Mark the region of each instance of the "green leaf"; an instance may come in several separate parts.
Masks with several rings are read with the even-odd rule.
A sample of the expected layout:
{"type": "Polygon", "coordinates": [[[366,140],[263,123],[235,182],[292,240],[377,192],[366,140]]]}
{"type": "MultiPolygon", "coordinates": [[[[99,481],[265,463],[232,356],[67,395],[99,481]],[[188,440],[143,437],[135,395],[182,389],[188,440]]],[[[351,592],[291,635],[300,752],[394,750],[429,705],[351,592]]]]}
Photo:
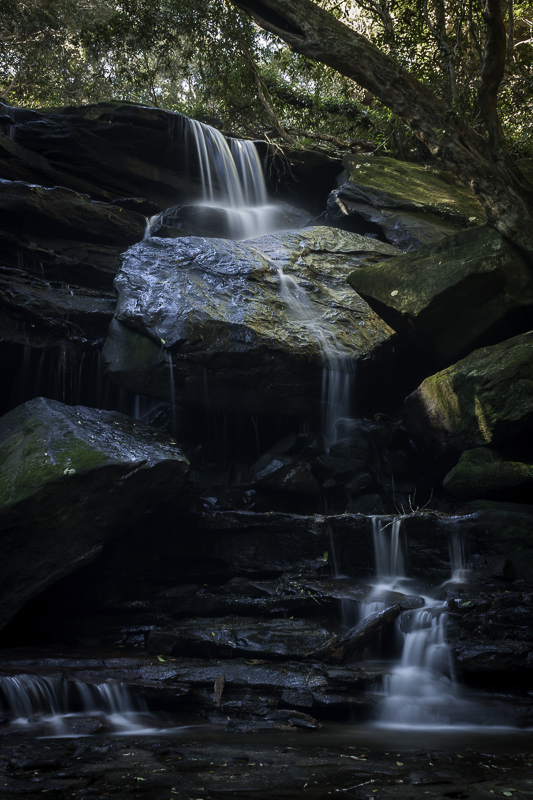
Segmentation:
{"type": "Polygon", "coordinates": [[[158,655],[157,658],[157,660],[161,662],[166,663],[166,659],[164,658],[160,655],[158,655]]]}

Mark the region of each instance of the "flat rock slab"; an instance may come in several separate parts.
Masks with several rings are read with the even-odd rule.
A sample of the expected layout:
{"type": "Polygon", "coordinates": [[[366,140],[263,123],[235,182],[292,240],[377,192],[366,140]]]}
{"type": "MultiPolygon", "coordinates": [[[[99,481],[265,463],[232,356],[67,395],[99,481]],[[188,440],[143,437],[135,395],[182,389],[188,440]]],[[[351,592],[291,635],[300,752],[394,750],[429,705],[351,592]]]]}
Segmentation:
{"type": "Polygon", "coordinates": [[[304,658],[310,654],[321,649],[333,636],[332,627],[309,620],[280,619],[260,620],[254,618],[233,616],[224,618],[205,618],[175,622],[166,628],[149,632],[148,646],[149,652],[181,656],[212,657],[250,656],[260,658],[304,658]]]}
{"type": "Polygon", "coordinates": [[[81,407],[72,407],[44,398],[36,398],[16,408],[0,419],[0,535],[4,555],[1,568],[2,603],[1,624],[5,624],[33,596],[98,553],[105,539],[163,503],[179,505],[188,475],[189,463],[175,443],[158,430],[142,424],[120,414],[81,407]]]}
{"type": "Polygon", "coordinates": [[[346,277],[356,266],[387,258],[399,252],[391,246],[356,234],[320,227],[269,235],[244,242],[188,237],[176,240],[150,239],[129,248],[115,283],[119,293],[117,311],[103,352],[108,377],[123,387],[168,400],[176,399],[196,405],[254,413],[308,414],[318,409],[321,401],[323,369],[332,361],[347,369],[391,354],[393,335],[389,327],[347,286],[346,277]]]}
{"type": "Polygon", "coordinates": [[[439,242],[379,265],[373,265],[354,271],[348,278],[350,284],[389,325],[418,348],[432,355],[439,365],[445,366],[471,352],[474,348],[522,333],[533,326],[533,276],[528,265],[518,252],[491,228],[481,227],[473,230],[462,231],[439,242]]]}
{"type": "Polygon", "coordinates": [[[504,745],[488,736],[478,742],[465,735],[456,734],[453,741],[422,733],[418,737],[404,732],[380,736],[372,731],[346,725],[326,728],[322,731],[303,731],[269,736],[229,735],[212,729],[182,728],[181,735],[146,737],[138,736],[116,737],[100,736],[87,739],[34,740],[15,736],[3,742],[3,758],[6,770],[0,781],[0,787],[6,797],[41,800],[43,791],[80,800],[95,793],[123,800],[138,796],[158,800],[172,797],[220,800],[241,795],[256,800],[295,800],[302,797],[319,800],[332,796],[373,797],[375,793],[384,800],[410,800],[418,794],[429,800],[447,800],[451,797],[494,798],[530,796],[532,791],[530,744],[526,735],[518,738],[506,732],[504,745]]]}
{"type": "Polygon", "coordinates": [[[60,332],[70,340],[104,339],[116,306],[116,299],[112,290],[97,290],[62,283],[52,286],[50,282],[18,269],[0,267],[0,294],[3,306],[0,325],[2,340],[16,343],[31,344],[42,347],[47,337],[55,343],[60,332]]]}
{"type": "Polygon", "coordinates": [[[126,246],[142,238],[146,225],[144,216],[135,212],[128,211],[118,206],[99,202],[93,202],[89,196],[61,187],[47,188],[19,181],[10,181],[0,178],[0,209],[2,216],[2,226],[9,231],[23,233],[27,236],[49,236],[51,229],[57,238],[87,242],[95,242],[101,245],[121,245],[126,246]]]}

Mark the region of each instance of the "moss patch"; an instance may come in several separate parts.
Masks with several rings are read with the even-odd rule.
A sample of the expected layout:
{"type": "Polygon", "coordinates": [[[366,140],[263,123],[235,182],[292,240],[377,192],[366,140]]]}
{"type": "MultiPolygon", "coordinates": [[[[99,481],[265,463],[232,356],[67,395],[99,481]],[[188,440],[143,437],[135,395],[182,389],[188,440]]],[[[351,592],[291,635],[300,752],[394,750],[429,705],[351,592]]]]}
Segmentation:
{"type": "Polygon", "coordinates": [[[385,157],[347,156],[343,162],[353,183],[369,187],[383,193],[385,203],[388,195],[394,205],[401,202],[403,208],[407,202],[410,208],[431,211],[438,215],[454,219],[459,218],[472,225],[483,224],[485,220],[485,215],[481,205],[470,191],[449,172],[430,165],[422,165],[398,161],[385,157]]]}

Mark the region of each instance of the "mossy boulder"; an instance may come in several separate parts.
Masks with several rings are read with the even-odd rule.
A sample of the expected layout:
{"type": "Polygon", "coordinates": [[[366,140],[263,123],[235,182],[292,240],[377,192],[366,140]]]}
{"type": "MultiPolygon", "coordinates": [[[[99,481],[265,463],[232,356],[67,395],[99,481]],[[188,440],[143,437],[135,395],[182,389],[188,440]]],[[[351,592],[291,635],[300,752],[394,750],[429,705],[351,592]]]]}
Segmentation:
{"type": "Polygon", "coordinates": [[[341,187],[330,194],[328,201],[328,219],[335,224],[360,233],[372,233],[404,250],[416,248],[439,240],[463,228],[483,224],[485,220],[483,209],[473,194],[450,173],[434,166],[408,163],[385,157],[365,156],[348,156],[344,161],[348,179],[341,187]]]}
{"type": "Polygon", "coordinates": [[[49,399],[37,398],[16,408],[0,419],[0,540],[2,547],[0,574],[0,626],[4,626],[26,602],[49,585],[98,554],[107,538],[154,513],[163,506],[182,507],[189,463],[175,442],[159,431],[115,412],[100,411],[79,406],[70,407],[49,399]]]}
{"type": "Polygon", "coordinates": [[[439,365],[446,366],[482,344],[490,344],[531,329],[533,325],[533,273],[521,255],[494,230],[486,226],[467,231],[463,231],[417,251],[382,263],[358,269],[348,276],[349,283],[394,330],[434,357],[439,365]]]}
{"type": "Polygon", "coordinates": [[[306,415],[320,412],[323,369],[338,361],[345,370],[363,369],[367,363],[392,361],[395,334],[347,285],[346,277],[357,265],[391,257],[399,251],[390,245],[328,227],[315,227],[264,236],[241,242],[213,238],[187,237],[172,240],[155,238],[136,244],[127,251],[115,284],[119,294],[117,309],[103,353],[106,375],[114,382],[137,393],[211,408],[260,414],[306,415]]]}
{"type": "Polygon", "coordinates": [[[404,419],[410,434],[421,448],[438,456],[450,451],[459,452],[483,446],[502,447],[531,441],[533,430],[533,330],[493,346],[479,349],[455,364],[429,377],[412,393],[406,398],[404,405],[404,419]]]}
{"type": "Polygon", "coordinates": [[[454,497],[460,500],[466,500],[476,498],[498,499],[505,498],[525,499],[533,496],[533,464],[525,463],[511,457],[506,457],[489,448],[480,447],[465,451],[461,455],[458,463],[446,476],[443,483],[444,488],[454,497]]]}

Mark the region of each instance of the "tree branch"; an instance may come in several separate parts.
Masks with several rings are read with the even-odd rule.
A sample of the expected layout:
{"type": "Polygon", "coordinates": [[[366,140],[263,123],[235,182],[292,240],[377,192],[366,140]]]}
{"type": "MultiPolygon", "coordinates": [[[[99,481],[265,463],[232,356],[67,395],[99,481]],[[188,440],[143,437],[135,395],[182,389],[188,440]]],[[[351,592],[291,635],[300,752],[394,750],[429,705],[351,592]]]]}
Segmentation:
{"type": "Polygon", "coordinates": [[[363,149],[371,152],[375,150],[376,146],[373,142],[357,139],[342,140],[330,134],[317,133],[298,129],[287,129],[287,133],[297,136],[328,142],[332,144],[339,149],[344,150],[359,150],[363,149]]]}
{"type": "Polygon", "coordinates": [[[259,26],[279,36],[293,49],[316,61],[324,63],[368,91],[403,120],[426,145],[431,153],[440,160],[475,193],[485,209],[489,222],[533,261],[533,188],[509,156],[496,108],[497,91],[503,75],[502,48],[505,56],[505,35],[500,8],[500,0],[481,0],[487,26],[480,78],[480,102],[488,134],[488,139],[469,126],[450,106],[423,84],[419,82],[393,58],[310,0],[229,0],[250,15],[259,26]]]}
{"type": "Polygon", "coordinates": [[[482,15],[486,25],[486,30],[480,74],[480,82],[478,90],[478,100],[480,108],[487,130],[491,147],[500,153],[506,153],[507,149],[502,126],[497,111],[497,98],[498,90],[504,74],[506,46],[506,32],[501,13],[500,0],[482,0],[482,15]]]}

